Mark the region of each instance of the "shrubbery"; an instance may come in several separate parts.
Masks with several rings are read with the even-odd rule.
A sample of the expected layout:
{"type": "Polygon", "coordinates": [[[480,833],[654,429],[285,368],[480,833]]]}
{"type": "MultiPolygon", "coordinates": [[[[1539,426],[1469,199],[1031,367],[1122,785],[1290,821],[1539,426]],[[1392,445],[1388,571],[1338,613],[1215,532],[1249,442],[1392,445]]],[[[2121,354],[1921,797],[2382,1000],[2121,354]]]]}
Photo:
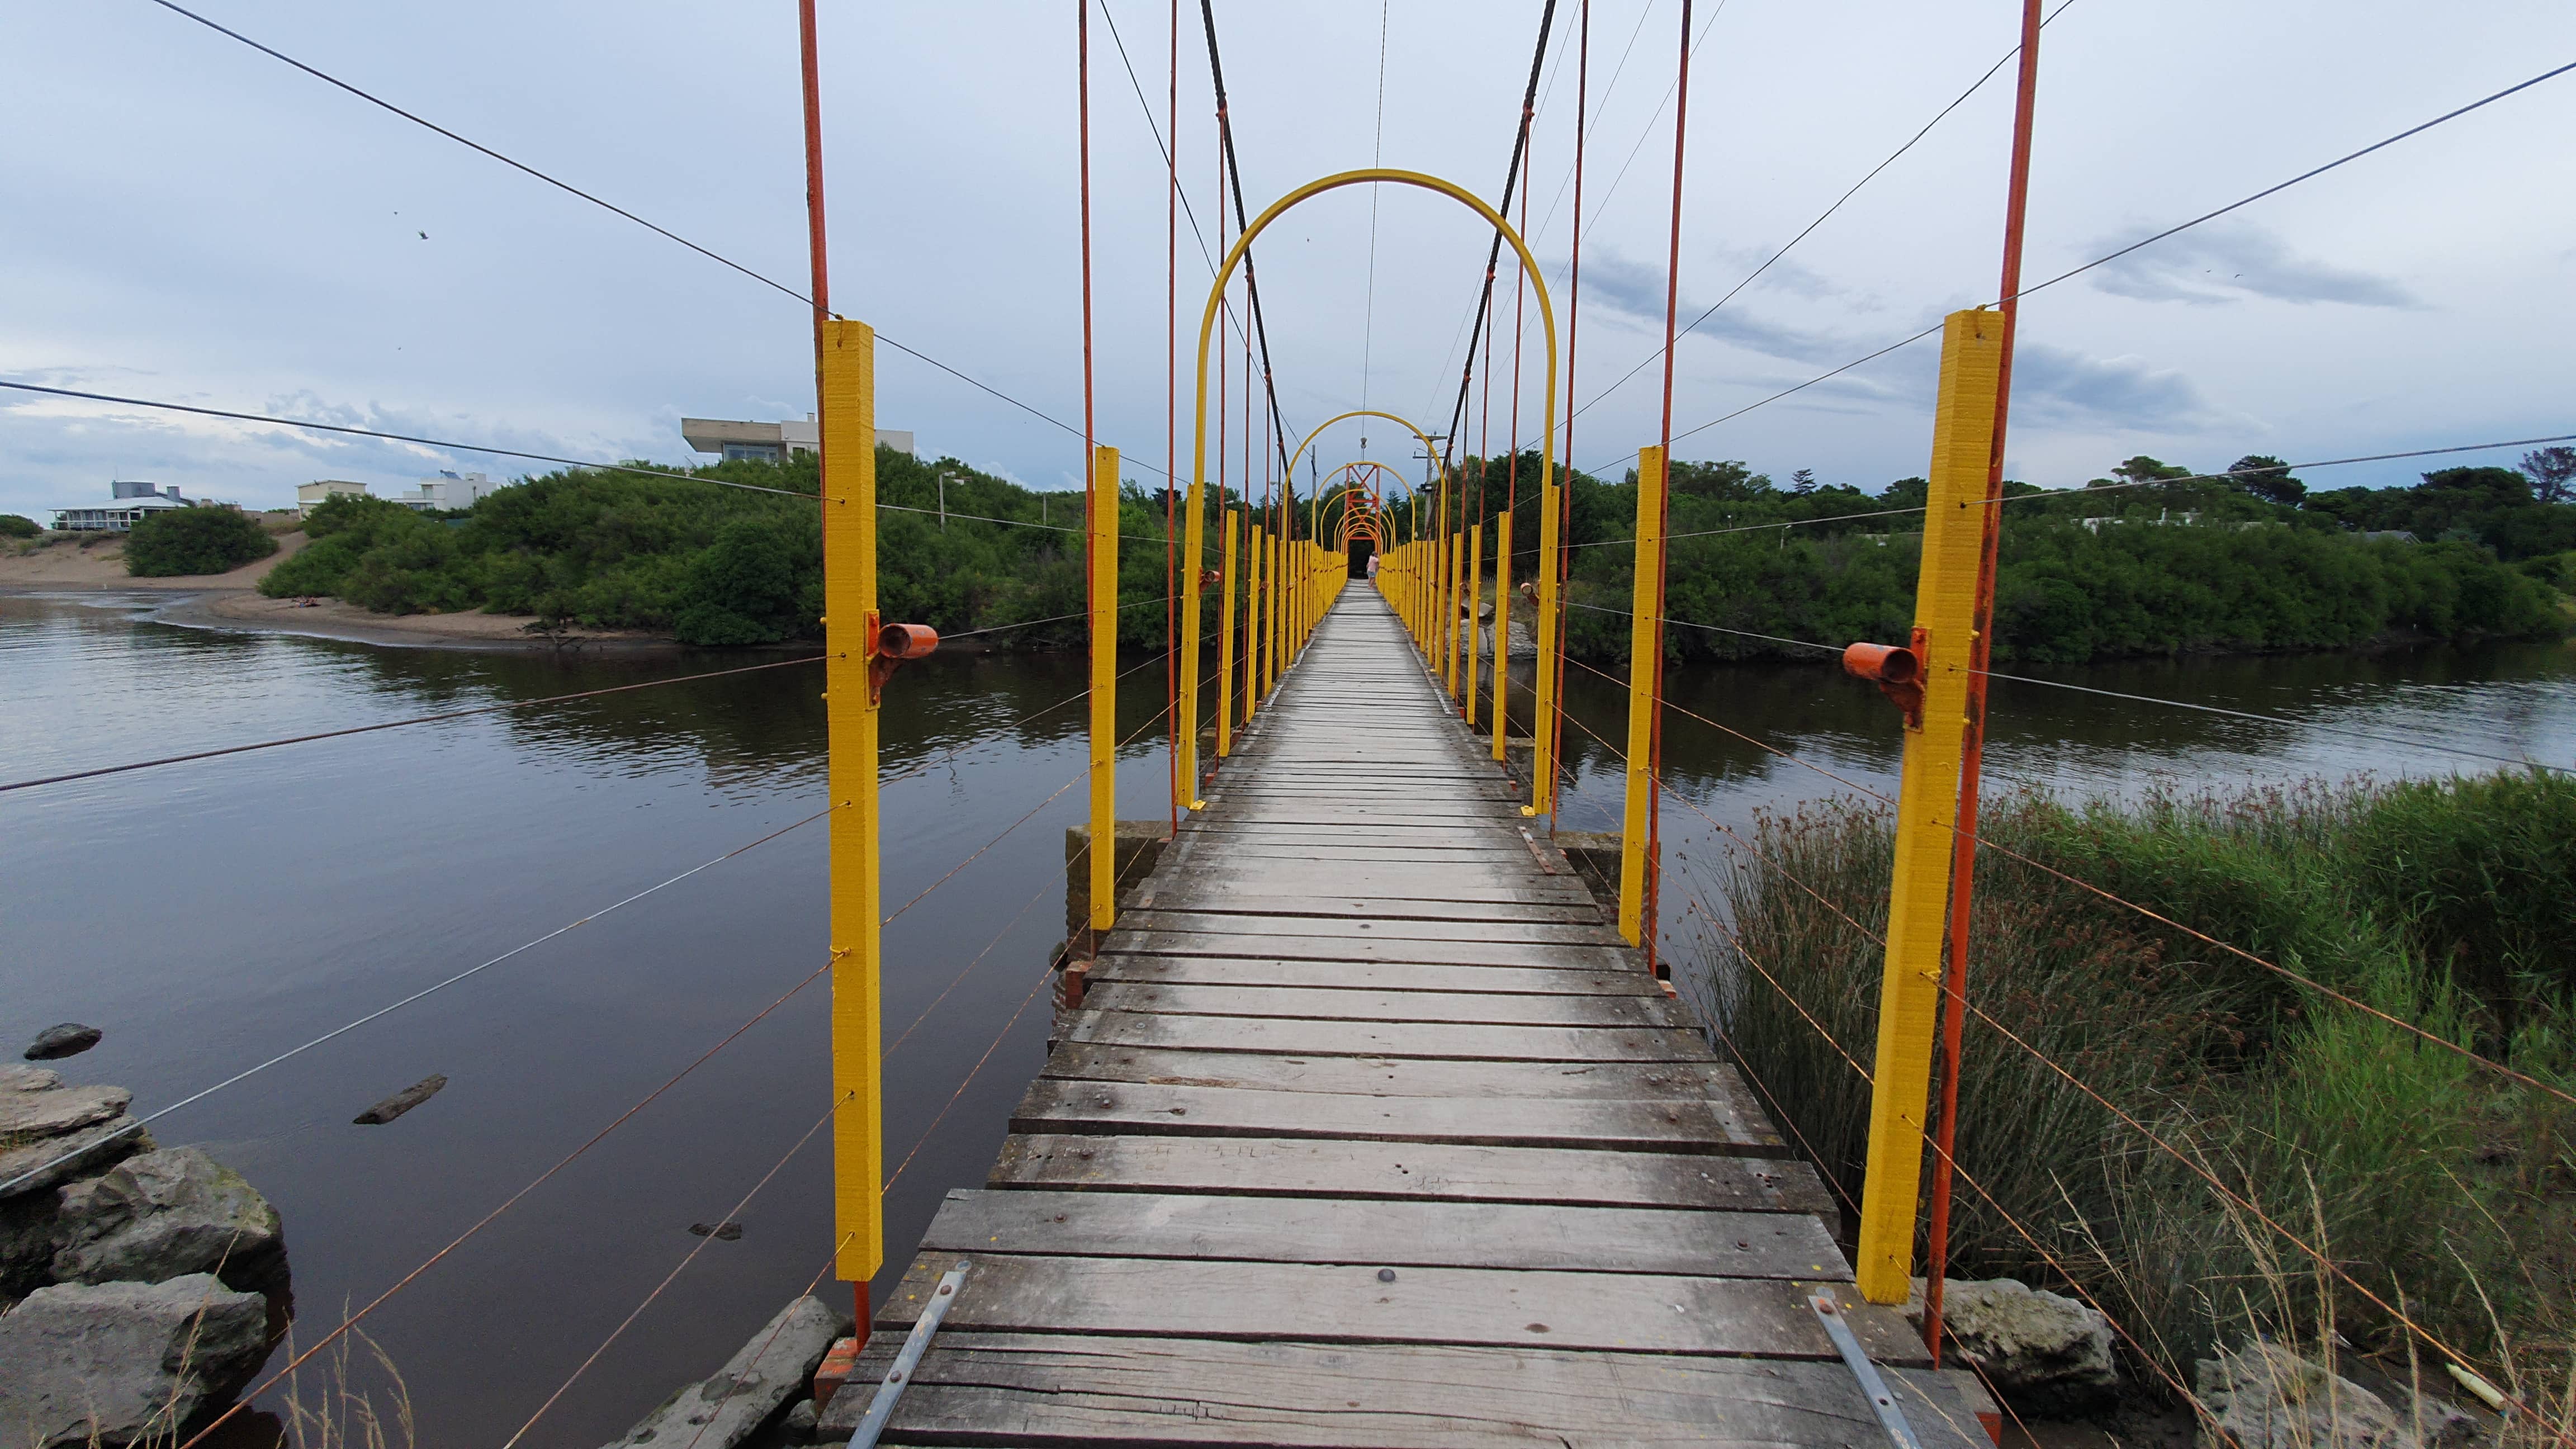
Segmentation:
{"type": "Polygon", "coordinates": [[[27,539],[37,537],[43,530],[35,521],[22,515],[12,514],[0,514],[0,537],[27,539]]]}
{"type": "Polygon", "coordinates": [[[124,555],[129,575],[146,577],[220,574],[278,551],[279,544],[255,519],[236,508],[209,505],[153,511],[137,521],[127,538],[124,555]]]}
{"type": "MultiPolygon", "coordinates": [[[[261,587],[272,596],[334,595],[375,611],[401,613],[476,608],[586,627],[657,631],[699,645],[765,644],[818,636],[822,602],[822,545],[815,459],[801,454],[780,465],[738,461],[698,470],[687,478],[570,469],[496,491],[462,515],[426,516],[381,499],[341,495],[319,506],[307,522],[308,547],[273,570],[261,587]],[[803,497],[713,485],[701,479],[746,483],[803,497]]],[[[925,622],[945,634],[1051,619],[1007,637],[1015,647],[1050,647],[1080,642],[1083,601],[1079,497],[1035,492],[947,460],[934,465],[879,449],[879,529],[879,608],[885,618],[925,622]],[[949,472],[947,529],[919,510],[936,509],[940,471],[949,472]]],[[[1160,506],[1132,487],[1122,505],[1122,602],[1140,604],[1163,595],[1160,506]]],[[[1120,634],[1130,644],[1160,639],[1160,610],[1123,609],[1120,634]]]]}
{"type": "MultiPolygon", "coordinates": [[[[2346,1283],[2319,1284],[2314,1263],[2242,1204],[2325,1245],[2340,1268],[2488,1363],[2565,1352],[2576,1332],[2576,1108],[2393,1025],[2411,1022],[2561,1090],[2576,1089],[2576,959],[2563,926],[2576,907],[2576,779],[2535,770],[2464,779],[2301,788],[2073,806],[2035,795],[1993,804],[1979,834],[2005,847],[1980,856],[1972,927],[1952,1275],[2080,1283],[2183,1382],[2211,1345],[2257,1331],[2311,1342],[2337,1329],[2364,1349],[2406,1353],[2392,1315],[2346,1283]],[[2387,1014],[2357,1009],[2194,935],[2168,928],[2040,868],[2092,883],[2387,1014]]],[[[1866,1060],[1875,1037],[1892,840],[1885,812],[1847,801],[1766,821],[1750,854],[1714,881],[1686,863],[1670,890],[1729,902],[1734,938],[1710,933],[1697,942],[1737,1052],[1826,1172],[1858,1195],[1870,1097],[1841,1052],[1866,1060]]],[[[2569,1368],[2524,1361],[2559,1385],[2569,1368]]]]}

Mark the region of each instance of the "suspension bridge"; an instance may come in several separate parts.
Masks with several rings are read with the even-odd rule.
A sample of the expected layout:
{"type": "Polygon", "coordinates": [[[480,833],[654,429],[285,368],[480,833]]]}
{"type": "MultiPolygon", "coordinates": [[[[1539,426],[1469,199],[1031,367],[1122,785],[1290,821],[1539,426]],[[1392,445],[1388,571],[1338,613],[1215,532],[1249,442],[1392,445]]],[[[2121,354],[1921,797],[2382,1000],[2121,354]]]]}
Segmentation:
{"type": "MultiPolygon", "coordinates": [[[[1076,928],[1049,971],[1058,1011],[1047,1055],[983,1184],[953,1188],[917,1246],[885,1241],[886,1161],[881,928],[957,873],[889,911],[881,893],[879,710],[938,634],[880,612],[875,373],[881,341],[1039,417],[1038,410],[833,310],[829,295],[813,0],[802,5],[811,281],[790,287],[613,206],[608,209],[789,295],[812,310],[822,464],[823,643],[817,666],[829,717],[828,799],[810,817],[830,834],[830,954],[805,980],[830,987],[831,1091],[812,1129],[833,1151],[834,1237],[818,1275],[850,1284],[858,1330],[817,1426],[829,1442],[948,1444],[1496,1445],[1535,1442],[1971,1446],[2000,1442],[2004,1408],[1943,1344],[1941,1298],[1953,1180],[1957,1090],[1970,987],[1979,787],[2018,300],[2087,268],[2025,286],[2020,260],[2042,8],[2020,5],[2017,102],[1996,298],[1762,402],[1935,336],[1942,352],[1923,505],[1923,536],[1914,628],[1901,640],[1809,641],[1886,695],[1906,730],[1893,859],[1874,1050],[1844,1052],[1872,1092],[1866,1176],[1858,1199],[1838,1199],[1763,1086],[1675,993],[1662,940],[1662,733],[1667,531],[1674,388],[1692,6],[1678,7],[1660,434],[1636,452],[1630,583],[1626,737],[1599,741],[1626,772],[1616,871],[1591,871],[1555,840],[1561,773],[1574,327],[1529,247],[1526,150],[1557,5],[1546,3],[1500,198],[1424,172],[1374,165],[1293,186],[1256,215],[1244,205],[1211,9],[1205,11],[1223,185],[1193,367],[1167,379],[1174,423],[1191,397],[1192,452],[1165,457],[1161,535],[1121,532],[1122,453],[1094,432],[1090,351],[1090,0],[1079,3],[1086,397],[1083,441],[1085,610],[1089,749],[1076,928]],[[1273,223],[1314,199],[1362,185],[1462,208],[1492,240],[1447,430],[1363,404],[1290,441],[1271,376],[1253,248],[1273,223]],[[1162,665],[1170,808],[1151,856],[1120,849],[1118,693],[1162,665]],[[1491,381],[1497,273],[1512,275],[1511,503],[1492,512],[1454,473],[1475,378],[1491,381]],[[1403,429],[1434,473],[1418,488],[1366,457],[1295,478],[1328,427],[1362,417],[1403,429]],[[1121,660],[1120,568],[1163,548],[1163,649],[1121,660]],[[1537,352],[1537,465],[1522,510],[1518,389],[1524,350],[1537,352]],[[1923,1330],[1898,1309],[1929,1278],[1923,1330]]],[[[2248,950],[2069,875],[2068,882],[2546,1094],[2568,1094],[2248,950]]],[[[695,1062],[266,1379],[282,1380],[695,1068],[695,1062]]],[[[2096,260],[2093,267],[2562,73],[2563,66],[2096,260]]],[[[504,954],[153,1112],[145,1124],[508,959],[504,954]]],[[[303,734],[0,785],[10,792],[331,737],[303,734]]],[[[223,33],[594,204],[610,204],[228,30],[223,33]]],[[[335,432],[369,430],[131,398],[110,401],[335,432]]],[[[1178,238],[1177,100],[1158,130],[1178,238]]],[[[2381,1301],[2427,1348],[2464,1367],[2475,1357],[2381,1301]]],[[[2263,1220],[2328,1274],[2345,1271],[2291,1228],[2263,1220]]],[[[1584,209],[1580,99],[1572,183],[1578,240],[1584,209]]],[[[1589,3],[1580,5],[1578,77],[1589,76],[1589,3]]]]}

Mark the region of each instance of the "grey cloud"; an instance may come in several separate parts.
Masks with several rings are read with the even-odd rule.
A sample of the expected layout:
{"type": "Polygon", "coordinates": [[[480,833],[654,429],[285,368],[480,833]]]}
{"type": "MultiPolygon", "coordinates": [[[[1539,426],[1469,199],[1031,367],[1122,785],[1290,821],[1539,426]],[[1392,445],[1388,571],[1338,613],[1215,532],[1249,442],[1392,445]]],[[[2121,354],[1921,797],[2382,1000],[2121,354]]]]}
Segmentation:
{"type": "MultiPolygon", "coordinates": [[[[2101,291],[2141,300],[2217,305],[2254,297],[2299,304],[2328,303],[2370,307],[2410,308],[2422,305],[2411,292],[2392,279],[2298,255],[2269,231],[2246,224],[2189,231],[2146,246],[2090,273],[2092,284],[2101,291]]],[[[2136,240],[2134,235],[2104,239],[2097,247],[2106,252],[2136,240]]]]}
{"type": "Polygon", "coordinates": [[[2139,357],[2093,358],[2065,348],[2026,343],[2017,346],[2014,361],[2014,400],[2017,414],[2034,420],[2057,422],[2110,422],[2128,426],[2195,427],[2214,421],[2213,411],[2190,380],[2177,371],[2156,368],[2139,357]]]}
{"type": "MultiPolygon", "coordinates": [[[[1782,325],[1730,306],[1711,316],[1686,336],[1730,343],[1757,353],[1813,365],[1830,366],[1869,348],[1837,334],[1782,325]]],[[[1632,262],[1606,250],[1587,260],[1583,278],[1585,302],[1639,322],[1660,327],[1665,311],[1665,275],[1660,268],[1632,262]]],[[[1706,302],[1693,303],[1686,295],[1679,310],[1684,326],[1705,310],[1706,302]]]]}

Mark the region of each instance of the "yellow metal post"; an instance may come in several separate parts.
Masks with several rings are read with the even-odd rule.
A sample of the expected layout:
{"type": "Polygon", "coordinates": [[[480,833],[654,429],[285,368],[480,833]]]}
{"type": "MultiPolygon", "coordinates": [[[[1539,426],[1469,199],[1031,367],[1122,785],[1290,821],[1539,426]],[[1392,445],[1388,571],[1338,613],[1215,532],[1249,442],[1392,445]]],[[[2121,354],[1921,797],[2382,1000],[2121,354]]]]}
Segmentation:
{"type": "Polygon", "coordinates": [[[867,1284],[883,1265],[878,759],[879,713],[869,677],[877,633],[876,492],[872,329],[863,323],[833,319],[818,322],[818,405],[820,424],[829,803],[829,925],[832,972],[831,1023],[833,1100],[841,1105],[833,1124],[837,1277],[867,1284]]]}
{"type": "Polygon", "coordinates": [[[1626,786],[1617,929],[1631,947],[1642,943],[1644,926],[1643,908],[1649,862],[1647,850],[1654,781],[1652,773],[1654,718],[1661,704],[1654,696],[1655,660],[1662,646],[1661,614],[1664,606],[1663,535],[1665,528],[1666,453],[1660,445],[1641,448],[1638,455],[1626,752],[1626,786]]]}
{"type": "Polygon", "coordinates": [[[1465,648],[1462,698],[1465,706],[1465,723],[1471,731],[1477,723],[1477,689],[1479,666],[1477,615],[1480,606],[1482,578],[1482,522],[1469,527],[1467,549],[1467,585],[1464,593],[1467,637],[1465,648]]]}
{"type": "Polygon", "coordinates": [[[1491,707],[1491,750],[1493,760],[1502,761],[1506,758],[1509,630],[1511,612],[1513,515],[1507,511],[1498,516],[1493,631],[1495,655],[1491,707]]]}
{"type": "Polygon", "coordinates": [[[1094,449],[1089,505],[1089,633],[1091,674],[1089,696],[1091,842],[1089,853],[1089,923],[1095,938],[1115,921],[1115,860],[1116,848],[1115,779],[1118,585],[1120,497],[1119,454],[1115,447],[1100,445],[1094,449]]]}
{"type": "Polygon", "coordinates": [[[1275,536],[1268,540],[1268,555],[1266,559],[1265,602],[1268,611],[1265,620],[1265,656],[1261,683],[1265,701],[1281,670],[1280,652],[1284,637],[1282,618],[1284,599],[1281,578],[1285,557],[1284,538],[1275,536]]]}
{"type": "Polygon", "coordinates": [[[1935,1020],[1938,1013],[1952,853],[1960,784],[1973,616],[2004,322],[1999,311],[1971,310],[1950,314],[1945,325],[1915,625],[1924,691],[1921,718],[1906,730],[1868,1145],[1856,1260],[1858,1286],[1870,1301],[1886,1304],[1904,1301],[1910,1287],[1935,1020]]]}
{"type": "Polygon", "coordinates": [[[1447,599],[1443,620],[1443,652],[1446,658],[1448,687],[1453,698],[1463,698],[1465,688],[1460,645],[1463,582],[1467,549],[1467,535],[1453,532],[1450,558],[1446,576],[1447,599]]]}
{"type": "Polygon", "coordinates": [[[1218,697],[1215,748],[1216,757],[1221,760],[1230,754],[1233,720],[1236,601],[1236,580],[1238,561],[1238,536],[1243,519],[1239,511],[1227,511],[1220,526],[1223,532],[1219,644],[1220,660],[1217,677],[1218,697]]]}
{"type": "Polygon", "coordinates": [[[1243,695],[1241,719],[1248,722],[1258,707],[1262,634],[1265,543],[1264,530],[1256,521],[1248,525],[1249,557],[1247,575],[1243,695]]]}
{"type": "Polygon", "coordinates": [[[1561,682],[1556,633],[1559,608],[1561,482],[1551,460],[1553,448],[1543,448],[1541,487],[1538,502],[1540,529],[1536,608],[1532,623],[1535,646],[1532,718],[1532,803],[1523,809],[1526,816],[1554,812],[1555,772],[1555,732],[1553,722],[1561,682]]]}

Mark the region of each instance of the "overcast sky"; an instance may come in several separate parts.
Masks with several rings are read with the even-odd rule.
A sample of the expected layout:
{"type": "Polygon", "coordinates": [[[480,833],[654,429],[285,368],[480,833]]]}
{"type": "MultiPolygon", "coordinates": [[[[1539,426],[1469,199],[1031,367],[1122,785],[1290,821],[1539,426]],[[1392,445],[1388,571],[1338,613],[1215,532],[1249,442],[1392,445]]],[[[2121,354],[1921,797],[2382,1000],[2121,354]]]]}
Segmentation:
{"type": "MultiPolygon", "coordinates": [[[[143,0],[7,1],[0,93],[0,378],[387,429],[584,458],[690,461],[679,417],[798,418],[813,406],[808,314],[792,299],[143,0]]],[[[2029,300],[2009,471],[2035,483],[2075,484],[2138,451],[2208,469],[2255,451],[2301,460],[2576,430],[2565,340],[2576,235],[2576,75],[2561,77],[2029,300]]],[[[1082,406],[1073,3],[824,4],[822,61],[834,304],[898,340],[1078,427],[1082,406]]],[[[2386,0],[2074,0],[2045,32],[2029,236],[2029,278],[2048,276],[2576,57],[2576,6],[2553,0],[2434,7],[2386,0]]],[[[208,16],[795,286],[806,278],[793,4],[200,0],[208,16]]],[[[1679,287],[1686,320],[1725,294],[2011,49],[2018,7],[2005,0],[1700,0],[1679,287]]],[[[1499,191],[1541,5],[1397,0],[1386,17],[1380,118],[1380,4],[1217,4],[1246,198],[1255,211],[1302,180],[1379,160],[1499,191]]],[[[1677,432],[1848,361],[1995,294],[2012,72],[2006,68],[1679,348],[1677,432]]],[[[1282,412],[1294,432],[1362,403],[1445,426],[1487,241],[1463,207],[1416,190],[1354,188],[1304,204],[1256,247],[1282,412]]],[[[530,464],[23,395],[0,395],[0,512],[99,498],[117,475],[268,506],[319,476],[396,487],[439,467],[522,474],[530,464]]],[[[1629,371],[1660,342],[1678,0],[1594,0],[1577,401],[1629,371]]],[[[1165,460],[1165,182],[1156,139],[1097,7],[1092,50],[1098,427],[1145,479],[1165,460]]],[[[1676,453],[1874,488],[1925,467],[1935,343],[1923,343],[1679,442],[1676,453]]],[[[922,447],[1047,488],[1078,480],[1080,440],[890,349],[879,357],[879,425],[916,430],[922,447]]],[[[1534,140],[1531,234],[1553,286],[1570,250],[1577,0],[1560,0],[1534,140]]],[[[1180,168],[1210,248],[1218,209],[1205,39],[1182,14],[1180,168]]],[[[1575,422],[1574,462],[1613,471],[1658,428],[1658,370],[1650,366],[1575,422]]],[[[1159,125],[1170,41],[1166,4],[1109,3],[1159,125]]],[[[1511,294],[1505,290],[1493,409],[1470,408],[1467,451],[1507,446],[1511,294]]],[[[1210,271],[1184,222],[1180,274],[1185,359],[1210,271]]],[[[2313,484],[2406,482],[2422,462],[2318,470],[2313,484]]],[[[1521,438],[1538,430],[1538,325],[1530,311],[1521,438]]],[[[1376,424],[1367,452],[1409,468],[1410,439],[1376,424]]],[[[1325,468],[1362,456],[1358,425],[1318,444],[1325,468]]]]}

